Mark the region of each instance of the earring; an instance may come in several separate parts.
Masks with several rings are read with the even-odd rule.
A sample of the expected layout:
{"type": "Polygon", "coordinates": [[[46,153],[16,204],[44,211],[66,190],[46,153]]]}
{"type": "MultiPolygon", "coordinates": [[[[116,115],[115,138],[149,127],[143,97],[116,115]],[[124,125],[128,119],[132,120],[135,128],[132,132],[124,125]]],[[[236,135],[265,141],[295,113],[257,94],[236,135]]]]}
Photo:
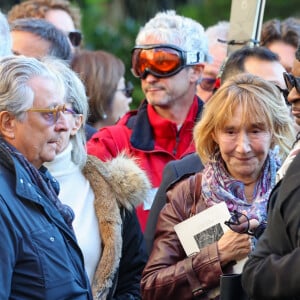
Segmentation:
{"type": "Polygon", "coordinates": [[[106,120],[108,116],[106,115],[108,114],[104,113],[102,115],[102,119],[105,120],[106,120]]]}

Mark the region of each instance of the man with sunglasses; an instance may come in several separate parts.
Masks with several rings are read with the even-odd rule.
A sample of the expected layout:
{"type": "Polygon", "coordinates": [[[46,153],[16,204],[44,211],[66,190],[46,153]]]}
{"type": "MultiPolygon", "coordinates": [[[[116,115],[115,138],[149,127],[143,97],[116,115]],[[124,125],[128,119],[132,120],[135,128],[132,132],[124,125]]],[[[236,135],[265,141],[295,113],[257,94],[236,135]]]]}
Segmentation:
{"type": "Polygon", "coordinates": [[[12,39],[12,50],[15,55],[22,55],[30,57],[34,57],[39,59],[46,56],[50,56],[58,58],[68,63],[71,61],[72,55],[70,46],[67,37],[58,29],[52,24],[46,20],[33,18],[25,18],[23,19],[17,19],[10,24],[10,27],[12,39]]]}
{"type": "MultiPolygon", "coordinates": [[[[300,259],[299,236],[299,217],[300,213],[299,209],[300,187],[299,183],[300,171],[300,153],[299,132],[293,149],[283,165],[285,168],[281,174],[281,179],[274,188],[270,197],[268,207],[268,216],[266,229],[258,241],[255,249],[251,254],[243,269],[242,280],[242,284],[249,297],[256,300],[273,299],[299,299],[300,291],[300,275],[299,271],[300,259]]],[[[297,124],[300,125],[300,47],[298,47],[296,54],[296,58],[293,63],[291,74],[285,73],[284,77],[289,91],[288,100],[291,104],[292,108],[292,113],[297,124]]]]}
{"type": "Polygon", "coordinates": [[[284,176],[289,166],[300,151],[300,136],[299,131],[300,127],[300,48],[299,46],[296,52],[295,57],[292,68],[292,73],[288,73],[284,72],[283,75],[287,88],[289,92],[287,99],[291,106],[291,112],[295,122],[298,127],[298,132],[296,140],[294,144],[293,148],[288,156],[277,173],[277,181],[281,180],[284,176]]]}
{"type": "Polygon", "coordinates": [[[208,61],[208,55],[207,42],[202,25],[191,19],[178,15],[173,10],[159,13],[142,27],[136,39],[136,45],[132,51],[132,71],[135,76],[141,79],[141,85],[146,98],[141,104],[138,110],[127,113],[116,125],[100,129],[88,142],[88,152],[104,160],[114,157],[120,152],[125,150],[128,154],[136,157],[141,167],[147,172],[152,184],[152,190],[150,194],[145,196],[144,204],[136,209],[142,229],[144,230],[155,193],[161,181],[163,168],[170,161],[179,159],[195,151],[192,135],[194,124],[200,117],[203,103],[196,95],[196,85],[203,71],[203,64],[208,61]]]}
{"type": "Polygon", "coordinates": [[[67,0],[27,0],[23,1],[19,4],[14,5],[8,13],[8,21],[11,22],[17,19],[24,18],[35,18],[44,19],[51,23],[60,30],[68,37],[70,45],[72,52],[74,52],[76,47],[80,46],[82,39],[82,35],[80,30],[80,26],[81,16],[79,8],[73,5],[67,0]]]}

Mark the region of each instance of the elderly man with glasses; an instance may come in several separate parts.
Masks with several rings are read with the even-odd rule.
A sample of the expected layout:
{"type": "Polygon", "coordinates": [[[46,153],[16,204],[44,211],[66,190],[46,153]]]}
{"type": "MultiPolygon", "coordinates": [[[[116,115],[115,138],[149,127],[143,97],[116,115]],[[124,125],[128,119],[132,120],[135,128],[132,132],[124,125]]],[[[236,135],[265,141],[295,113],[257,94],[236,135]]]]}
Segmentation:
{"type": "MultiPolygon", "coordinates": [[[[290,154],[281,168],[280,180],[273,190],[269,200],[268,216],[266,229],[258,241],[255,250],[251,254],[248,261],[244,267],[242,279],[242,283],[245,290],[251,298],[256,300],[275,299],[299,299],[300,291],[300,275],[299,271],[300,259],[299,236],[299,216],[300,212],[299,208],[300,188],[299,180],[300,174],[300,153],[299,132],[298,137],[290,154]]],[[[285,73],[284,77],[289,91],[288,100],[291,104],[292,108],[292,113],[297,124],[300,125],[300,47],[298,47],[293,65],[291,74],[285,73]]]]}
{"type": "Polygon", "coordinates": [[[152,191],[145,198],[143,205],[137,208],[137,212],[142,229],[144,230],[150,208],[156,191],[161,181],[163,168],[169,161],[179,159],[186,155],[195,151],[192,135],[192,131],[195,123],[200,117],[202,111],[203,103],[196,95],[196,86],[203,70],[203,65],[208,59],[208,49],[207,42],[202,25],[191,19],[178,15],[174,11],[158,12],[139,32],[136,41],[136,45],[132,51],[132,71],[135,76],[141,79],[141,85],[146,98],[141,104],[138,110],[127,113],[116,125],[100,129],[88,142],[88,152],[104,160],[115,157],[119,152],[123,151],[136,158],[141,167],[146,171],[152,184],[152,191]]]}
{"type": "Polygon", "coordinates": [[[89,282],[84,267],[83,255],[77,243],[72,224],[74,217],[74,212],[69,206],[62,204],[58,198],[59,186],[57,182],[42,164],[54,159],[60,141],[67,130],[67,114],[74,114],[70,104],[65,104],[66,92],[64,82],[43,63],[35,59],[22,56],[9,56],[0,60],[0,187],[0,234],[1,238],[0,249],[0,299],[68,299],[87,300],[92,298],[89,282]]]}

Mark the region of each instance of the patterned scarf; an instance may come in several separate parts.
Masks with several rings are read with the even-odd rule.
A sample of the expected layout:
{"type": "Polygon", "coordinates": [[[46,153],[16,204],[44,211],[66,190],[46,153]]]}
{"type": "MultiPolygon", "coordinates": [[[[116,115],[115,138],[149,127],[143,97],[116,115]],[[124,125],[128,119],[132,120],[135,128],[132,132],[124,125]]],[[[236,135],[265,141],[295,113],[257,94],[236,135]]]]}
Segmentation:
{"type": "Polygon", "coordinates": [[[228,172],[225,167],[225,165],[220,153],[216,154],[215,162],[208,163],[203,171],[202,182],[202,195],[205,202],[208,206],[211,206],[222,201],[225,201],[230,212],[236,210],[247,214],[248,218],[255,218],[260,222],[264,220],[265,221],[267,217],[267,202],[272,189],[274,187],[276,179],[276,172],[280,166],[280,160],[276,151],[270,150],[262,170],[262,174],[256,184],[253,196],[253,201],[251,204],[247,202],[243,182],[234,179],[228,172]]]}
{"type": "MultiPolygon", "coordinates": [[[[50,181],[45,180],[42,173],[31,164],[17,149],[5,141],[4,139],[0,138],[0,151],[1,155],[6,155],[4,154],[9,153],[11,157],[13,157],[18,160],[23,167],[27,172],[33,184],[39,187],[40,190],[45,194],[47,198],[51,200],[62,216],[70,228],[72,229],[72,222],[74,218],[74,212],[69,206],[62,204],[57,195],[50,181]]],[[[9,167],[9,169],[14,169],[12,160],[4,160],[6,167],[9,167]]]]}

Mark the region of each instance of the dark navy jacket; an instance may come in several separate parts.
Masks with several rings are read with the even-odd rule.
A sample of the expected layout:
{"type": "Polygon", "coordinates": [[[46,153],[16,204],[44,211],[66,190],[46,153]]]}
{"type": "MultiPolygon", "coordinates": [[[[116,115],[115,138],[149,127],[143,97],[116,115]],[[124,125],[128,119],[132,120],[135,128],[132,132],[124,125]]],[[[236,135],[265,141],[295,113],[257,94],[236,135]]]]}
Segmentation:
{"type": "MultiPolygon", "coordinates": [[[[27,173],[17,160],[12,161],[15,168],[7,167],[7,161],[11,158],[3,156],[3,151],[0,156],[0,272],[0,299],[40,299],[47,300],[70,299],[75,300],[92,299],[90,288],[84,268],[83,257],[72,230],[67,225],[58,211],[49,199],[40,191],[38,187],[33,185],[27,173]]],[[[44,168],[45,175],[55,185],[55,181],[44,168]]]]}

